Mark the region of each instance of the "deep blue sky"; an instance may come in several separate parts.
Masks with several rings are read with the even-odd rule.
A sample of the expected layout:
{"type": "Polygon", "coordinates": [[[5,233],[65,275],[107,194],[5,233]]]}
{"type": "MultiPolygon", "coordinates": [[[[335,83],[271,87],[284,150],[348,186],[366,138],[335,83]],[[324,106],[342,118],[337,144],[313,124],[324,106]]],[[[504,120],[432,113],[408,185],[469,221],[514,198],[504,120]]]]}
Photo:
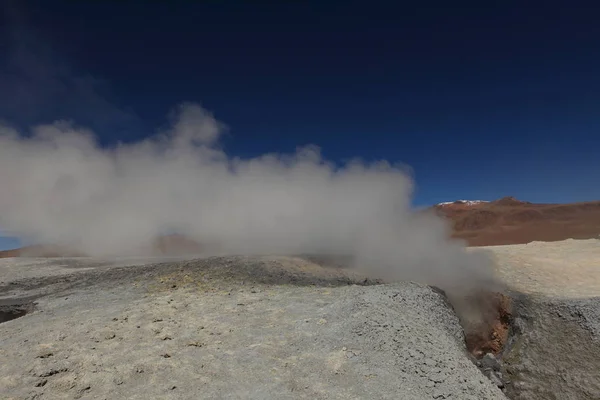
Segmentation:
{"type": "Polygon", "coordinates": [[[23,126],[64,116],[95,129],[103,144],[135,140],[165,124],[167,111],[182,101],[200,102],[231,128],[223,146],[232,155],[251,156],[269,152],[291,152],[299,145],[318,144],[326,157],[338,161],[356,157],[405,162],[414,169],[417,186],[415,205],[425,205],[458,198],[493,199],[507,195],[535,202],[568,202],[600,199],[600,4],[594,8],[546,2],[540,7],[509,6],[509,2],[429,3],[429,7],[403,4],[381,6],[373,1],[258,2],[210,1],[41,1],[10,1],[3,11],[0,119],[23,126]]]}

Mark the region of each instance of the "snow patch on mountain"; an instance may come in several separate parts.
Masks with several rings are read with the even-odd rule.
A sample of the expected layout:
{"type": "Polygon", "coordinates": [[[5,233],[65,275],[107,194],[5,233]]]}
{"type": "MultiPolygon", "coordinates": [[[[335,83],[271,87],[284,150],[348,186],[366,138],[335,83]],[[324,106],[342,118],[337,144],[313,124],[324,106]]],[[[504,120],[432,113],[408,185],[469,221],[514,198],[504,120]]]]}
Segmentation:
{"type": "Polygon", "coordinates": [[[445,202],[439,203],[436,205],[441,206],[445,206],[455,204],[466,205],[470,206],[472,205],[476,205],[484,203],[489,203],[489,201],[481,200],[455,200],[457,201],[449,202],[445,202]]]}

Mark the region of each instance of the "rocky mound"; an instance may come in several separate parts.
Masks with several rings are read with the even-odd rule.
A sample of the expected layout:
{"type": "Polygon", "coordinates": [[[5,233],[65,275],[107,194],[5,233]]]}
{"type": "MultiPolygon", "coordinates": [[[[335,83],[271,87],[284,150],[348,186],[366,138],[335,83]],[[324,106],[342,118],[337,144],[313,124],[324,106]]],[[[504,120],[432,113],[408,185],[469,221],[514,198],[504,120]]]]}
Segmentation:
{"type": "Polygon", "coordinates": [[[103,266],[69,275],[39,276],[0,284],[0,296],[36,294],[36,310],[0,325],[0,356],[11,363],[0,363],[0,385],[3,394],[11,398],[217,398],[232,397],[262,399],[287,398],[328,399],[367,398],[442,399],[505,399],[503,392],[481,373],[467,353],[463,331],[454,312],[440,292],[414,283],[367,286],[370,282],[296,258],[274,257],[221,257],[202,260],[131,267],[103,266]]]}

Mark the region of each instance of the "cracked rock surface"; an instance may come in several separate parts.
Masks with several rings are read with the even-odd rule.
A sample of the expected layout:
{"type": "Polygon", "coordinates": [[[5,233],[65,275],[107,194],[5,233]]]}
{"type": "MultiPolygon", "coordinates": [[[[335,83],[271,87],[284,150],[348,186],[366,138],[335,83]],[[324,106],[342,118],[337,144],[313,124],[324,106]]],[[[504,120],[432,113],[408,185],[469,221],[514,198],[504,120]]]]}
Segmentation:
{"type": "Polygon", "coordinates": [[[536,400],[600,400],[600,239],[581,240],[569,239],[561,242],[535,242],[524,245],[495,246],[486,249],[495,256],[498,276],[512,289],[513,304],[510,339],[502,354],[500,375],[505,385],[505,392],[511,399],[536,400]]]}
{"type": "Polygon", "coordinates": [[[204,398],[253,399],[506,399],[505,395],[468,358],[459,321],[440,294],[428,287],[411,283],[365,286],[369,282],[328,273],[320,276],[316,265],[293,258],[219,257],[211,259],[111,269],[105,266],[98,270],[79,270],[74,278],[59,273],[40,290],[39,277],[24,278],[0,288],[1,297],[28,294],[28,281],[38,295],[36,309],[23,317],[0,324],[0,358],[9,361],[0,363],[0,392],[8,399],[101,399],[110,398],[149,399],[153,398],[192,399],[204,398]]]}
{"type": "Polygon", "coordinates": [[[516,336],[510,346],[506,349],[502,364],[503,375],[512,383],[507,385],[507,393],[512,399],[533,400],[555,399],[560,400],[591,400],[600,399],[600,339],[597,335],[599,320],[597,314],[600,307],[600,298],[576,299],[561,299],[531,296],[525,299],[518,305],[516,312],[519,317],[516,336]]]}

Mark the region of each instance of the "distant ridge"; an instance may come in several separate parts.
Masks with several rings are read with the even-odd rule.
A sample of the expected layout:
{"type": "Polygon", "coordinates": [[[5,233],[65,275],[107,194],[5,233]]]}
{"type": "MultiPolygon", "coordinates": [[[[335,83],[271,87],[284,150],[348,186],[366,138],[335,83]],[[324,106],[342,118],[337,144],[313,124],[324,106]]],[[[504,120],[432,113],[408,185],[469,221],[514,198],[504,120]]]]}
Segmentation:
{"type": "Polygon", "coordinates": [[[469,246],[477,246],[519,244],[528,243],[534,241],[557,241],[571,238],[578,239],[598,238],[600,234],[600,201],[596,201],[566,204],[538,204],[520,200],[510,196],[493,201],[467,200],[440,203],[432,207],[437,214],[447,219],[451,224],[453,237],[465,240],[469,246]]]}

